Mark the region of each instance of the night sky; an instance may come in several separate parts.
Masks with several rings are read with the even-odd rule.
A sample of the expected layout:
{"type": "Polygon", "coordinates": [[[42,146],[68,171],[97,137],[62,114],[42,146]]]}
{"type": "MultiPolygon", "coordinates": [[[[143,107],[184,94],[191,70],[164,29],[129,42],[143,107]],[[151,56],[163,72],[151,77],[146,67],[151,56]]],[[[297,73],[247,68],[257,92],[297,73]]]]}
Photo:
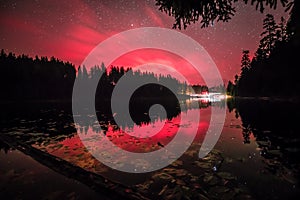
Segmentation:
{"type": "MultiPolygon", "coordinates": [[[[74,0],[70,1],[54,0],[0,0],[0,48],[6,51],[11,51],[17,54],[26,54],[32,56],[53,56],[65,61],[71,62],[77,66],[81,64],[89,52],[98,44],[105,39],[119,32],[135,28],[152,26],[172,28],[174,19],[166,14],[159,11],[154,0],[74,0]]],[[[262,22],[266,13],[270,13],[274,15],[278,23],[282,15],[287,16],[279,4],[277,11],[266,9],[264,14],[256,11],[254,6],[246,5],[243,3],[235,3],[237,13],[230,22],[226,23],[219,22],[208,28],[201,29],[199,23],[190,26],[185,30],[181,30],[181,32],[191,37],[204,47],[213,59],[218,67],[225,82],[232,80],[235,74],[239,73],[240,69],[240,62],[242,49],[249,49],[252,55],[257,48],[262,30],[262,22]]],[[[163,53],[157,59],[155,51],[134,52],[131,57],[126,57],[115,62],[116,65],[133,66],[140,64],[137,60],[136,56],[147,62],[151,62],[164,57],[163,53]]],[[[192,73],[186,74],[192,83],[200,83],[199,78],[192,73]]]]}

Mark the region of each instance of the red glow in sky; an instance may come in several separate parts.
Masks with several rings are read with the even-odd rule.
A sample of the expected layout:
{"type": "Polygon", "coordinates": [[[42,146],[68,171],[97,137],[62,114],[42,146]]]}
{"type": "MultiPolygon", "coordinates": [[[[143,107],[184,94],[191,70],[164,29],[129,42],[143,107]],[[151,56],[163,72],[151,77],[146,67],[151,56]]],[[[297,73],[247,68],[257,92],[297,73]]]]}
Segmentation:
{"type": "MultiPolygon", "coordinates": [[[[119,32],[134,28],[153,26],[168,28],[172,27],[174,19],[159,11],[154,0],[130,0],[126,1],[96,0],[75,0],[69,1],[47,0],[42,1],[34,0],[25,1],[17,0],[10,1],[2,1],[0,7],[0,48],[19,54],[27,54],[31,56],[54,56],[65,61],[69,61],[78,66],[92,49],[105,39],[119,32]]],[[[272,13],[277,19],[283,15],[287,16],[280,7],[275,11],[266,9],[264,15],[255,10],[256,7],[237,2],[236,7],[237,13],[230,22],[224,23],[220,22],[211,27],[201,29],[199,23],[193,24],[181,32],[191,37],[203,46],[211,56],[218,67],[225,82],[235,76],[240,70],[240,65],[241,53],[243,49],[249,49],[252,54],[257,48],[262,30],[262,22],[266,13],[272,13]]],[[[163,57],[152,57],[155,55],[145,52],[139,56],[149,60],[154,60],[163,59],[163,57]]],[[[187,78],[193,83],[197,83],[201,82],[198,76],[194,76],[191,70],[191,74],[187,72],[187,78]]],[[[131,58],[123,59],[123,63],[119,62],[118,65],[131,66],[137,64],[128,62],[131,58]]],[[[187,66],[180,66],[184,68],[187,66]]]]}
{"type": "Polygon", "coordinates": [[[168,66],[175,70],[184,77],[186,77],[187,81],[190,81],[191,84],[204,83],[202,76],[197,71],[188,61],[181,57],[172,53],[165,51],[153,49],[145,49],[141,50],[138,50],[130,52],[120,57],[111,64],[114,66],[134,66],[132,67],[143,65],[149,66],[146,71],[151,68],[151,72],[157,74],[161,74],[165,75],[170,74],[175,78],[183,82],[185,81],[176,75],[176,73],[173,73],[160,66],[168,66]],[[156,62],[162,65],[154,65],[156,62]],[[146,64],[149,63],[149,65],[146,64]]]}

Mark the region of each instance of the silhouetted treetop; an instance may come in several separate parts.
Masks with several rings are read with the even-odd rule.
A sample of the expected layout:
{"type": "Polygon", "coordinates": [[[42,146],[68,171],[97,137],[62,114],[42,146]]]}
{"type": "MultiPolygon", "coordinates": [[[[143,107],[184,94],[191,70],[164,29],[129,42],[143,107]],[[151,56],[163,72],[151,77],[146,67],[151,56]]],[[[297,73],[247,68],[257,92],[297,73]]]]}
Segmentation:
{"type": "MultiPolygon", "coordinates": [[[[229,21],[236,11],[233,3],[239,1],[237,0],[179,0],[156,0],[156,5],[159,6],[159,10],[166,13],[170,16],[175,17],[175,22],[173,28],[181,29],[182,27],[186,30],[187,26],[200,20],[201,28],[206,27],[212,24],[216,21],[221,21],[225,22],[229,21]]],[[[256,6],[256,10],[263,12],[266,6],[272,9],[276,9],[278,4],[277,0],[243,0],[243,2],[247,4],[249,3],[256,6]]],[[[289,0],[280,0],[282,6],[288,10],[293,6],[293,1],[289,0]]]]}
{"type": "Polygon", "coordinates": [[[263,21],[263,27],[264,31],[261,34],[262,38],[260,41],[259,47],[256,53],[256,57],[261,60],[262,59],[264,59],[270,56],[271,51],[273,50],[277,41],[279,41],[279,37],[280,37],[278,28],[279,28],[275,21],[274,16],[270,14],[267,14],[265,19],[263,21]]]}
{"type": "Polygon", "coordinates": [[[248,50],[244,50],[242,51],[242,55],[241,66],[242,74],[247,73],[247,72],[250,68],[251,66],[251,62],[249,54],[251,52],[248,50]]]}

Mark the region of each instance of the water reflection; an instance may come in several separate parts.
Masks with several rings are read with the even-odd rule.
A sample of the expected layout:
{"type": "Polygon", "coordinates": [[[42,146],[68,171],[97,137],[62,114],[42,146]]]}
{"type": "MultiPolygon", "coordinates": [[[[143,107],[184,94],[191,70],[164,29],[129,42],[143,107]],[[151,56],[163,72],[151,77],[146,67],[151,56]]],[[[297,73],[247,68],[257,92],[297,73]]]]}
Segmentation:
{"type": "MultiPolygon", "coordinates": [[[[36,104],[25,106],[4,106],[5,110],[1,114],[1,133],[7,135],[27,144],[61,158],[88,171],[101,174],[113,180],[137,187],[140,192],[150,190],[158,194],[165,187],[163,193],[175,188],[184,193],[184,186],[196,193],[203,195],[199,190],[199,183],[205,190],[212,191],[205,194],[212,198],[220,198],[224,196],[237,197],[246,194],[259,199],[264,198],[267,193],[270,198],[293,197],[299,194],[299,161],[298,157],[300,141],[298,119],[300,119],[300,107],[298,103],[293,102],[261,100],[245,100],[233,99],[227,102],[228,112],[224,130],[216,148],[219,152],[214,150],[205,160],[199,160],[197,154],[207,130],[210,120],[212,105],[220,109],[225,109],[224,102],[211,102],[206,99],[192,99],[175,101],[169,100],[146,99],[132,102],[130,113],[136,124],[122,124],[118,127],[112,118],[117,114],[109,111],[107,104],[103,103],[96,106],[99,125],[94,121],[85,121],[79,124],[83,133],[93,132],[104,136],[121,148],[133,152],[149,152],[161,149],[171,141],[180,126],[184,126],[185,134],[190,134],[189,127],[198,126],[198,132],[194,142],[186,153],[177,161],[163,170],[143,175],[129,175],[125,173],[117,173],[105,166],[94,158],[82,144],[76,132],[72,117],[70,104],[36,104]],[[135,132],[141,127],[148,127],[161,127],[160,132],[152,137],[138,138],[126,133],[135,132]],[[167,116],[155,116],[154,121],[151,122],[148,111],[149,106],[160,103],[166,106],[167,116]],[[201,122],[196,122],[192,119],[182,122],[180,117],[188,113],[201,112],[201,122]],[[164,185],[158,186],[152,184],[157,183],[164,185]],[[183,110],[179,109],[181,103],[183,110]],[[173,182],[170,186],[168,181],[173,182]],[[214,194],[220,194],[215,197],[214,194]]],[[[8,152],[9,146],[4,143],[0,143],[0,148],[8,152]]],[[[114,158],[113,153],[108,150],[105,153],[114,158]]]]}
{"type": "Polygon", "coordinates": [[[297,184],[299,179],[299,171],[300,163],[297,154],[299,154],[300,148],[299,126],[298,122],[300,118],[300,106],[298,102],[294,102],[278,100],[277,101],[265,100],[242,100],[236,99],[235,102],[228,102],[228,106],[229,110],[235,112],[235,115],[240,117],[243,127],[242,132],[245,144],[250,143],[250,136],[253,135],[260,150],[261,156],[265,158],[266,170],[280,178],[285,180],[293,184],[297,184]]]}
{"type": "Polygon", "coordinates": [[[47,143],[52,140],[59,141],[69,137],[72,137],[76,131],[73,121],[71,110],[71,105],[68,103],[62,103],[52,102],[43,103],[35,102],[33,103],[16,104],[12,103],[4,104],[2,106],[3,108],[0,114],[0,129],[2,134],[12,136],[17,139],[25,143],[30,144],[35,144],[47,143]]]}

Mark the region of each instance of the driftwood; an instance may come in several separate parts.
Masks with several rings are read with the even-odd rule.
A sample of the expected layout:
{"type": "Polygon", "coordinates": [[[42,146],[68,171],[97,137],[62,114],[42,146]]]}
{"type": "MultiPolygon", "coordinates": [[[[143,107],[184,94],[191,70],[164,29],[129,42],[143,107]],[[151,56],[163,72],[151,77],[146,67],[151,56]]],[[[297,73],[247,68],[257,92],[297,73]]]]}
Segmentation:
{"type": "Polygon", "coordinates": [[[0,140],[12,147],[20,151],[29,156],[40,163],[53,170],[67,177],[78,181],[86,185],[95,191],[112,199],[140,199],[138,200],[148,199],[140,194],[132,188],[121,184],[122,183],[113,182],[104,178],[103,176],[87,171],[64,160],[37,149],[29,145],[17,140],[16,138],[5,135],[0,135],[0,140]]]}

